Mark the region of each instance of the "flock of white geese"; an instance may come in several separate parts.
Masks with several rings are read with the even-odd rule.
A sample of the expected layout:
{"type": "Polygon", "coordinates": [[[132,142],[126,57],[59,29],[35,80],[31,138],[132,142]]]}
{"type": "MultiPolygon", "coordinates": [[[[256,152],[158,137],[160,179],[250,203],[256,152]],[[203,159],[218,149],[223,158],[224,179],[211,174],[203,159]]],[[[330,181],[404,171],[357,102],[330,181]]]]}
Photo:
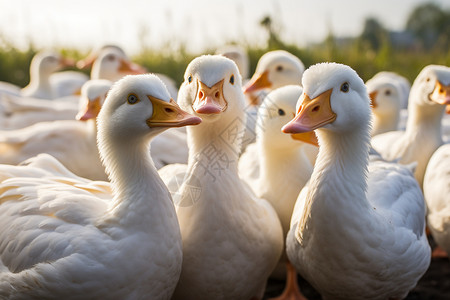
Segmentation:
{"type": "Polygon", "coordinates": [[[267,52],[260,60],[251,79],[246,78],[248,62],[241,50],[228,48],[213,55],[201,55],[187,65],[182,86],[177,88],[171,79],[161,74],[151,74],[130,60],[118,46],[107,45],[76,64],[81,68],[91,67],[91,76],[59,70],[74,63],[53,52],[43,52],[36,55],[30,66],[30,84],[23,89],[4,82],[0,84],[0,299],[263,299],[268,278],[286,279],[286,288],[277,300],[305,299],[297,285],[297,272],[326,299],[404,299],[430,266],[432,254],[425,230],[427,226],[438,246],[450,254],[450,144],[450,118],[444,114],[450,102],[450,67],[437,65],[425,66],[411,86],[405,78],[395,73],[381,72],[365,83],[351,67],[335,63],[320,63],[306,69],[300,60],[286,51],[267,52]]]}

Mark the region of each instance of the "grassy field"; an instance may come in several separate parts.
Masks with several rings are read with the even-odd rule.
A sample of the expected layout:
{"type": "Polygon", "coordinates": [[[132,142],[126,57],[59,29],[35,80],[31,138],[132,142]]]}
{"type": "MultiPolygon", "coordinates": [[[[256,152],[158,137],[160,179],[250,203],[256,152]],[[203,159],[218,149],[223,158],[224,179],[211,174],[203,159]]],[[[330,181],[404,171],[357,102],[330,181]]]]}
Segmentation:
{"type": "MultiPolygon", "coordinates": [[[[246,47],[250,62],[250,70],[252,74],[260,57],[267,51],[278,49],[284,49],[299,57],[307,67],[315,63],[331,61],[346,64],[354,68],[365,81],[369,79],[379,71],[394,71],[406,77],[412,82],[423,67],[430,64],[450,65],[450,51],[446,49],[433,49],[428,51],[417,49],[394,49],[389,43],[385,43],[378,51],[371,50],[360,45],[356,40],[345,45],[338,45],[334,40],[328,39],[320,44],[303,48],[292,45],[288,45],[281,43],[262,48],[252,47],[246,47]]],[[[214,49],[200,53],[188,53],[180,46],[178,51],[167,52],[162,50],[144,49],[138,54],[130,58],[146,67],[151,72],[163,73],[173,78],[177,83],[181,83],[186,66],[195,57],[202,54],[214,53],[214,49]]],[[[40,49],[35,49],[32,45],[24,52],[4,43],[0,43],[0,81],[7,81],[23,87],[29,82],[29,65],[33,55],[40,49]]],[[[74,59],[82,58],[87,53],[82,53],[76,49],[59,49],[63,54],[74,59]]]]}

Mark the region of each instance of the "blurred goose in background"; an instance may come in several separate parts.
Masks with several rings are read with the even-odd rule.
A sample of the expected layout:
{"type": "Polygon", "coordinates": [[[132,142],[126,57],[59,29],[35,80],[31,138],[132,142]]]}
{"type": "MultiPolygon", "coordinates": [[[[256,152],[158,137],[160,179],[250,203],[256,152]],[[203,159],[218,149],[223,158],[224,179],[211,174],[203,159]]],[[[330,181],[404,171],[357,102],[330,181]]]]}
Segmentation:
{"type": "Polygon", "coordinates": [[[168,183],[178,176],[181,180],[172,192],[180,225],[183,244],[183,257],[182,272],[173,299],[243,299],[262,299],[267,279],[275,266],[282,252],[282,229],[276,213],[267,201],[257,198],[248,186],[239,178],[237,166],[244,123],[239,120],[245,118],[244,110],[245,100],[242,92],[241,77],[235,63],[229,59],[219,55],[207,55],[196,58],[188,65],[179,94],[179,102],[181,107],[202,118],[202,124],[195,128],[187,128],[189,148],[189,160],[187,166],[174,165],[165,167],[160,170],[161,177],[168,183]]]}
{"type": "Polygon", "coordinates": [[[304,93],[301,99],[302,103],[295,118],[282,129],[286,133],[299,133],[315,130],[319,141],[320,149],[310,181],[301,192],[295,206],[290,229],[286,240],[288,257],[299,273],[326,299],[403,299],[415,286],[430,264],[430,249],[425,232],[425,207],[422,192],[410,169],[404,166],[379,160],[369,161],[371,112],[368,94],[364,83],[355,71],[348,66],[332,63],[322,63],[311,67],[304,72],[303,83],[304,93]]]}
{"type": "MultiPolygon", "coordinates": [[[[63,68],[74,66],[74,61],[68,59],[56,52],[50,51],[41,51],[34,56],[30,65],[30,81],[28,85],[21,90],[21,96],[25,97],[45,99],[52,99],[73,94],[72,90],[66,94],[60,94],[63,92],[61,86],[57,86],[63,84],[63,75],[58,76],[54,76],[55,72],[63,68]]],[[[84,75],[84,80],[81,84],[88,80],[88,77],[84,75]]]]}
{"type": "MultiPolygon", "coordinates": [[[[276,50],[265,53],[258,61],[255,72],[250,80],[244,87],[244,93],[247,94],[263,90],[272,90],[287,85],[301,85],[302,75],[305,69],[304,65],[301,60],[294,55],[284,50],[276,50]]],[[[254,102],[250,105],[259,105],[259,102],[254,102]]],[[[255,100],[259,100],[256,97],[255,100]]]]}
{"type": "Polygon", "coordinates": [[[82,122],[75,120],[62,120],[50,122],[41,122],[22,129],[0,132],[0,163],[16,165],[25,160],[41,153],[47,153],[53,156],[57,159],[71,171],[79,176],[93,180],[107,180],[107,176],[98,154],[96,141],[97,139],[97,130],[96,119],[107,93],[113,83],[106,80],[90,80],[82,86],[82,95],[80,101],[80,109],[77,119],[86,122],[82,122]]]}
{"type": "Polygon", "coordinates": [[[428,65],[419,74],[414,82],[410,92],[408,108],[408,119],[405,132],[399,131],[389,132],[372,137],[372,147],[385,159],[390,161],[397,160],[401,164],[409,164],[417,161],[417,167],[414,175],[422,188],[423,179],[427,164],[431,156],[437,148],[443,144],[442,133],[442,118],[446,105],[450,104],[450,68],[445,66],[435,65],[428,65]]]}
{"type": "Polygon", "coordinates": [[[11,130],[23,128],[39,122],[59,120],[69,120],[74,119],[78,111],[80,96],[68,96],[53,100],[32,98],[24,97],[5,93],[3,94],[0,93],[0,130],[11,130]]]}
{"type": "Polygon", "coordinates": [[[220,55],[222,55],[234,61],[236,64],[238,68],[242,78],[243,83],[244,83],[248,80],[249,76],[249,60],[248,56],[246,52],[243,48],[236,45],[227,45],[225,46],[220,48],[216,50],[215,54],[220,55]]]}
{"type": "MultiPolygon", "coordinates": [[[[166,187],[158,176],[149,156],[148,141],[166,128],[198,124],[201,120],[182,111],[171,99],[167,90],[159,79],[152,75],[128,76],[116,83],[107,98],[98,118],[99,133],[98,138],[99,150],[111,181],[113,196],[106,199],[95,189],[97,183],[70,177],[14,177],[3,181],[0,186],[0,217],[2,229],[0,236],[0,297],[13,299],[40,298],[77,299],[82,298],[111,299],[170,299],[181,272],[182,248],[179,228],[173,204],[166,187]]],[[[0,165],[0,175],[4,166],[8,173],[13,167],[28,172],[32,166],[10,166],[0,165]]]]}
{"type": "MultiPolygon", "coordinates": [[[[289,230],[291,217],[295,202],[301,190],[309,179],[313,169],[313,164],[307,154],[306,148],[311,147],[316,156],[318,151],[316,138],[314,132],[299,134],[290,136],[283,133],[280,129],[295,116],[297,101],[302,94],[303,88],[298,85],[289,85],[274,90],[267,95],[259,108],[258,114],[256,143],[249,145],[239,160],[239,176],[249,184],[257,197],[268,200],[278,214],[283,230],[283,239],[284,241],[289,230]]],[[[290,266],[286,270],[287,258],[284,250],[280,260],[271,277],[279,279],[287,279],[287,293],[296,292],[296,299],[301,299],[299,289],[289,286],[297,283],[297,276],[294,268],[290,266]]]]}
{"type": "Polygon", "coordinates": [[[390,83],[395,84],[398,89],[399,100],[401,109],[406,109],[408,105],[409,94],[411,88],[411,84],[407,78],[394,72],[386,71],[382,71],[375,74],[371,79],[375,81],[379,80],[387,82],[392,82],[390,83]]]}
{"type": "Polygon", "coordinates": [[[255,128],[257,119],[258,107],[265,97],[270,91],[286,85],[301,85],[301,80],[303,72],[305,68],[301,60],[289,52],[282,50],[276,50],[265,53],[258,61],[255,72],[250,80],[244,85],[244,94],[246,99],[247,105],[245,109],[247,116],[246,130],[242,145],[243,151],[249,143],[254,143],[256,136],[255,128]]]}
{"type": "MultiPolygon", "coordinates": [[[[429,160],[425,174],[423,187],[425,199],[427,206],[427,225],[437,245],[446,252],[447,258],[450,251],[450,167],[450,144],[444,144],[436,150],[429,160]]],[[[443,255],[437,251],[433,251],[433,256],[443,255]]]]}
{"type": "Polygon", "coordinates": [[[384,77],[374,77],[366,82],[366,86],[371,100],[373,116],[373,122],[371,136],[391,131],[397,130],[399,125],[401,106],[401,90],[399,85],[384,77]]]}
{"type": "Polygon", "coordinates": [[[0,97],[4,94],[18,96],[20,95],[21,88],[18,86],[14,84],[8,82],[2,81],[0,81],[0,97]]]}
{"type": "MultiPolygon", "coordinates": [[[[116,45],[105,45],[98,49],[94,49],[86,58],[77,62],[77,66],[82,69],[85,69],[91,67],[91,79],[106,79],[114,82],[126,75],[147,73],[145,68],[131,61],[122,48],[116,45]]],[[[174,80],[165,75],[157,73],[157,75],[167,87],[172,98],[176,101],[177,97],[178,89],[174,80]]]]}

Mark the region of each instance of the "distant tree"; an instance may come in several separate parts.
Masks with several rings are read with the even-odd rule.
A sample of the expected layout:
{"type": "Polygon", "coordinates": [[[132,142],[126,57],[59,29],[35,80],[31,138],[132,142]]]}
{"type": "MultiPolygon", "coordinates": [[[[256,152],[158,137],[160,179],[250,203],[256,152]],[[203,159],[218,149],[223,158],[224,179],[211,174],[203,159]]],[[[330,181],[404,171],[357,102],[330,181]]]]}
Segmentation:
{"type": "Polygon", "coordinates": [[[272,19],[269,15],[267,15],[261,19],[260,24],[268,33],[268,49],[277,48],[284,45],[279,37],[279,31],[276,27],[272,19]]]}
{"type": "Polygon", "coordinates": [[[384,42],[386,42],[386,37],[388,32],[381,24],[376,18],[371,17],[366,19],[364,25],[363,31],[359,37],[360,41],[364,46],[369,48],[375,51],[377,51],[382,47],[384,42]]]}
{"type": "Polygon", "coordinates": [[[437,42],[442,47],[448,47],[450,35],[450,11],[444,11],[437,5],[433,3],[426,3],[428,4],[419,5],[413,10],[408,18],[406,25],[406,30],[411,31],[425,49],[430,49],[436,46],[437,42]]]}

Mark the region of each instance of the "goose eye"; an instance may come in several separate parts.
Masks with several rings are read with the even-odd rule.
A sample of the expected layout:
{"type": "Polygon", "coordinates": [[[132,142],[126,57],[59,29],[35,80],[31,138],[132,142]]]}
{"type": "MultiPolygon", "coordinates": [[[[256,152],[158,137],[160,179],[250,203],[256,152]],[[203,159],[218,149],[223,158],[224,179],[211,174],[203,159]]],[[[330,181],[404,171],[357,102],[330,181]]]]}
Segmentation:
{"type": "Polygon", "coordinates": [[[280,116],[284,116],[285,115],[285,111],[283,109],[279,109],[278,112],[278,113],[280,116]]]}
{"type": "Polygon", "coordinates": [[[192,81],[192,76],[191,74],[188,78],[188,82],[191,83],[192,81]]]}
{"type": "Polygon", "coordinates": [[[235,82],[234,75],[231,75],[229,82],[233,85],[234,85],[234,80],[235,82]]]}
{"type": "Polygon", "coordinates": [[[345,82],[341,85],[340,90],[341,91],[345,93],[347,93],[349,90],[349,86],[348,82],[345,82]]]}
{"type": "Polygon", "coordinates": [[[105,58],[107,58],[107,60],[112,61],[116,60],[115,59],[114,55],[109,55],[105,58]]]}
{"type": "Polygon", "coordinates": [[[385,95],[389,96],[391,93],[391,91],[390,90],[386,90],[385,95]]]}
{"type": "Polygon", "coordinates": [[[134,104],[138,102],[139,100],[138,96],[134,94],[129,94],[127,98],[127,102],[130,104],[134,104]]]}
{"type": "Polygon", "coordinates": [[[283,70],[283,66],[279,65],[280,66],[277,66],[276,70],[279,72],[283,70]]]}

